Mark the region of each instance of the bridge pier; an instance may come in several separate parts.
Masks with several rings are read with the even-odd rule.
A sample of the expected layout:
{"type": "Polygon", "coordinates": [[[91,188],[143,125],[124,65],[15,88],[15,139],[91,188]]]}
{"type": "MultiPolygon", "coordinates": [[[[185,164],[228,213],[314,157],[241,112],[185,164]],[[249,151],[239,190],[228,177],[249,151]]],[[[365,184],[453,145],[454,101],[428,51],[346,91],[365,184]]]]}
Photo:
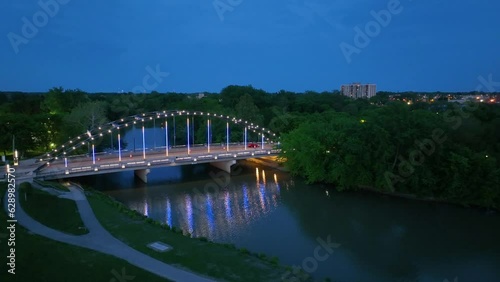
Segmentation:
{"type": "Polygon", "coordinates": [[[147,176],[150,172],[150,169],[139,169],[141,170],[136,170],[134,171],[135,177],[139,178],[141,180],[145,183],[147,183],[147,176]]]}
{"type": "Polygon", "coordinates": [[[230,160],[228,161],[210,162],[210,166],[211,165],[220,169],[226,172],[231,173],[231,166],[235,164],[236,164],[236,160],[230,160]]]}

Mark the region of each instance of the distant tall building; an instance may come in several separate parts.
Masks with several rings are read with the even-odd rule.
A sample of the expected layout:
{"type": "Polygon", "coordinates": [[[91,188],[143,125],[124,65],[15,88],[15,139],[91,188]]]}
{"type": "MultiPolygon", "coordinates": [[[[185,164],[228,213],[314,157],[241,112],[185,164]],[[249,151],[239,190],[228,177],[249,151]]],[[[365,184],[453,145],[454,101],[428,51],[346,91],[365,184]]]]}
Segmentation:
{"type": "Polygon", "coordinates": [[[341,86],[341,93],[342,95],[357,99],[360,98],[370,98],[376,95],[376,86],[377,85],[373,84],[372,84],[350,83],[352,84],[346,84],[341,86]]]}

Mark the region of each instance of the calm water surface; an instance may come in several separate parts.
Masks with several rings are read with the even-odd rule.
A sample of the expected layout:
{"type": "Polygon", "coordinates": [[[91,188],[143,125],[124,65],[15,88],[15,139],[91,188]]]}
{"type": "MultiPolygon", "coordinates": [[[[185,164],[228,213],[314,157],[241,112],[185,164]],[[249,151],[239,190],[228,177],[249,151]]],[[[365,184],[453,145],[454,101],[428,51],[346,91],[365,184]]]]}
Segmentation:
{"type": "MultiPolygon", "coordinates": [[[[290,265],[302,265],[306,260],[306,267],[314,267],[309,257],[313,257],[315,248],[320,245],[319,239],[340,244],[326,260],[317,262],[317,266],[312,275],[320,280],[328,276],[334,281],[455,281],[500,281],[500,215],[496,213],[441,204],[418,202],[359,192],[337,193],[332,187],[306,184],[301,180],[272,169],[251,165],[237,167],[238,174],[228,178],[226,174],[208,165],[194,165],[178,167],[153,169],[149,176],[149,183],[145,184],[135,179],[132,172],[103,175],[81,179],[122,202],[129,207],[155,219],[186,230],[195,236],[203,236],[217,242],[232,243],[240,247],[278,257],[282,263],[290,265]]],[[[326,254],[322,249],[318,255],[326,254]]]]}

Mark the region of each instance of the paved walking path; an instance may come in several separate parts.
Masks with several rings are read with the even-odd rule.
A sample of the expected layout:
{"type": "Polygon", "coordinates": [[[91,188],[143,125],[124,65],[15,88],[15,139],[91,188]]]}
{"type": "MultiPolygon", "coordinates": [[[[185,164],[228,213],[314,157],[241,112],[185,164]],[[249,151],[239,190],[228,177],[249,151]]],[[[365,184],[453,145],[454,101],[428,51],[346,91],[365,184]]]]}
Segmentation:
{"type": "MultiPolygon", "coordinates": [[[[21,207],[19,200],[19,189],[16,189],[16,210],[15,217],[20,225],[34,233],[54,240],[86,248],[94,250],[103,253],[109,254],[122,259],[138,267],[162,277],[175,281],[191,281],[196,282],[215,281],[175,267],[157,260],[134,249],[112,236],[108,231],[104,229],[95,216],[85,195],[81,189],[71,185],[65,198],[72,198],[76,203],[81,217],[85,225],[88,229],[90,233],[83,235],[70,235],[50,228],[32,219],[21,207]]],[[[7,197],[5,197],[4,204],[4,208],[7,209],[7,197]]]]}

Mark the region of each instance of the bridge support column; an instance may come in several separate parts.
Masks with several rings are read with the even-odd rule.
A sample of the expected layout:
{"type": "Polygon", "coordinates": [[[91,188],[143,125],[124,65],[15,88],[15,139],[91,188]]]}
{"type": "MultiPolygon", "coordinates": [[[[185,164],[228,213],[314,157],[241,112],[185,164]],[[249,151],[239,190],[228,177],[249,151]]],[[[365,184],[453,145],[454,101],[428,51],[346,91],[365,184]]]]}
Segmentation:
{"type": "Polygon", "coordinates": [[[209,164],[220,169],[226,172],[231,173],[231,166],[235,164],[236,164],[236,160],[228,160],[230,161],[226,161],[212,162],[209,164]]]}
{"type": "Polygon", "coordinates": [[[147,183],[147,176],[150,172],[150,169],[139,169],[141,170],[136,170],[134,171],[135,177],[139,178],[141,180],[145,183],[147,183]]]}

